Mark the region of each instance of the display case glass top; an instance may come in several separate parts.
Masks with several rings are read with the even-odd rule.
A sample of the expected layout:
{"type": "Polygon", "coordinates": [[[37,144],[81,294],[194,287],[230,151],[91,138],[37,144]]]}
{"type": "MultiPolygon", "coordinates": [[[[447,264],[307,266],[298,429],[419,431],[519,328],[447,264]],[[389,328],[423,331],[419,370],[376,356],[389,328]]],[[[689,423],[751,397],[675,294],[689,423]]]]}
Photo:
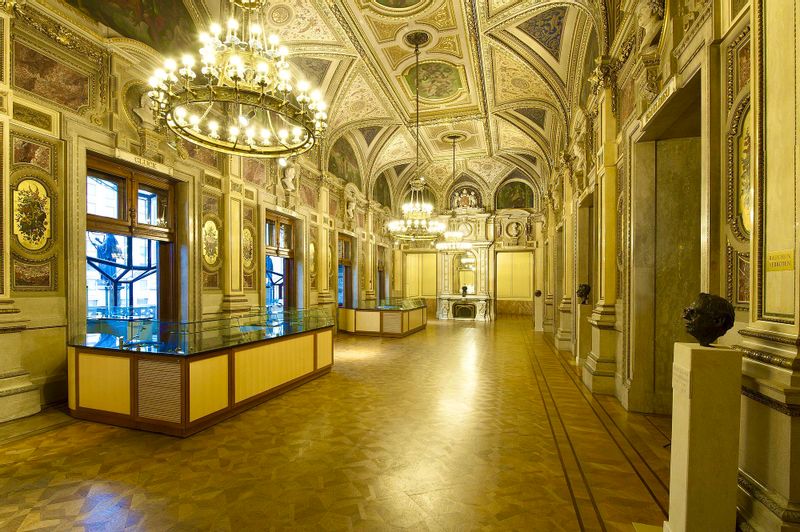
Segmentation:
{"type": "Polygon", "coordinates": [[[138,314],[122,315],[113,312],[105,313],[96,312],[86,323],[86,333],[74,336],[70,341],[69,346],[152,354],[180,356],[193,355],[255,342],[304,333],[333,326],[334,320],[330,310],[322,307],[296,309],[259,307],[243,313],[217,315],[197,321],[179,322],[158,321],[138,314]]]}
{"type": "Polygon", "coordinates": [[[356,308],[356,310],[401,310],[405,311],[425,307],[426,304],[423,298],[391,298],[388,299],[368,301],[360,303],[356,308]]]}

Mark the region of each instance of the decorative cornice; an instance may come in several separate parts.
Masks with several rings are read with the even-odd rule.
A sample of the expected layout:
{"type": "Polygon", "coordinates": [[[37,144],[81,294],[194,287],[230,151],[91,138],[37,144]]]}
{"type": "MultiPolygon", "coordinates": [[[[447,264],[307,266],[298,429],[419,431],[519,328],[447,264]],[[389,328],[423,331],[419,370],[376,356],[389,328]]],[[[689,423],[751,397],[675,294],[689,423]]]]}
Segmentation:
{"type": "Polygon", "coordinates": [[[741,394],[771,409],[779,412],[790,417],[800,417],[800,405],[788,404],[774,399],[752,389],[742,386],[741,390],[741,394]]]}
{"type": "Polygon", "coordinates": [[[784,369],[796,370],[800,370],[800,359],[793,359],[774,354],[748,348],[738,345],[733,346],[733,348],[741,352],[745,358],[776,367],[784,369]]]}
{"type": "Polygon", "coordinates": [[[746,328],[740,330],[739,333],[743,336],[761,339],[785,345],[800,347],[800,338],[796,335],[771,331],[765,331],[756,329],[746,328]]]}
{"type": "Polygon", "coordinates": [[[737,482],[739,487],[752,498],[761,503],[782,521],[792,523],[800,523],[800,509],[787,507],[782,503],[776,500],[764,487],[740,470],[738,476],[737,482]]]}

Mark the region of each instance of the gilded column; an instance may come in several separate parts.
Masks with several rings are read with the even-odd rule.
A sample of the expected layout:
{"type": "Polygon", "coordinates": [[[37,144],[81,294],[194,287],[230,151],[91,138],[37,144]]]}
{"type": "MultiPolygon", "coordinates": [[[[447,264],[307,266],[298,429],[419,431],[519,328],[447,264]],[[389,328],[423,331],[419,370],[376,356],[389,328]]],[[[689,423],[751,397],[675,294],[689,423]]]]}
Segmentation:
{"type": "Polygon", "coordinates": [[[800,245],[796,227],[800,224],[797,191],[799,169],[797,134],[800,124],[800,68],[800,37],[796,30],[800,22],[800,6],[795,2],[754,0],[752,4],[753,22],[752,100],[754,141],[754,219],[751,243],[751,302],[748,328],[742,330],[743,369],[739,464],[739,510],[752,530],[800,530],[800,347],[800,278],[797,267],[800,245]]]}
{"type": "Polygon", "coordinates": [[[607,61],[603,61],[593,74],[594,88],[597,94],[599,141],[597,148],[598,167],[597,172],[597,200],[598,217],[597,232],[598,252],[597,291],[598,299],[589,319],[592,329],[592,346],[582,369],[583,380],[586,386],[595,393],[615,393],[617,334],[615,330],[616,314],[616,241],[617,221],[616,192],[617,164],[614,74],[613,66],[607,61]]]}

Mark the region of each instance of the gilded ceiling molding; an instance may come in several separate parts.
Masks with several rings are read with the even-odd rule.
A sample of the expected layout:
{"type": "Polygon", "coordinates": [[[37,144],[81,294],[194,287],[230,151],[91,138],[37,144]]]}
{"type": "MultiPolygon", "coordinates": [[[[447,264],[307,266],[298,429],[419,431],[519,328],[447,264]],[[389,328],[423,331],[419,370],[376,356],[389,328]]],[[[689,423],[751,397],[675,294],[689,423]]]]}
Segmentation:
{"type": "MultiPolygon", "coordinates": [[[[480,86],[481,96],[481,111],[485,113],[490,111],[487,86],[487,77],[485,72],[486,64],[481,43],[481,32],[478,17],[476,3],[472,0],[464,0],[463,7],[465,13],[467,17],[468,36],[470,41],[470,52],[472,56],[474,69],[476,69],[478,73],[477,79],[480,86]]],[[[488,153],[492,156],[493,146],[493,142],[490,125],[487,119],[484,123],[484,130],[488,153]]]]}

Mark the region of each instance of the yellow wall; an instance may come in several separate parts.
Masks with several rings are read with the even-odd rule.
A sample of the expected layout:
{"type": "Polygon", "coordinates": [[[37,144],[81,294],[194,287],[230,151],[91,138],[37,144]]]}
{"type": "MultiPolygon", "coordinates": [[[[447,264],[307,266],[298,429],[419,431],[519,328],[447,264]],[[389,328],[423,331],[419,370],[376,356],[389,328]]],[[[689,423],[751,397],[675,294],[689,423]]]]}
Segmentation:
{"type": "Polygon", "coordinates": [[[437,268],[436,253],[409,253],[405,255],[405,288],[404,292],[407,297],[426,297],[431,298],[436,297],[437,293],[436,281],[437,277],[437,268]]]}
{"type": "Polygon", "coordinates": [[[497,281],[496,294],[498,299],[521,299],[530,300],[533,296],[533,255],[529,252],[502,252],[496,254],[497,260],[496,277],[497,281]]]}

